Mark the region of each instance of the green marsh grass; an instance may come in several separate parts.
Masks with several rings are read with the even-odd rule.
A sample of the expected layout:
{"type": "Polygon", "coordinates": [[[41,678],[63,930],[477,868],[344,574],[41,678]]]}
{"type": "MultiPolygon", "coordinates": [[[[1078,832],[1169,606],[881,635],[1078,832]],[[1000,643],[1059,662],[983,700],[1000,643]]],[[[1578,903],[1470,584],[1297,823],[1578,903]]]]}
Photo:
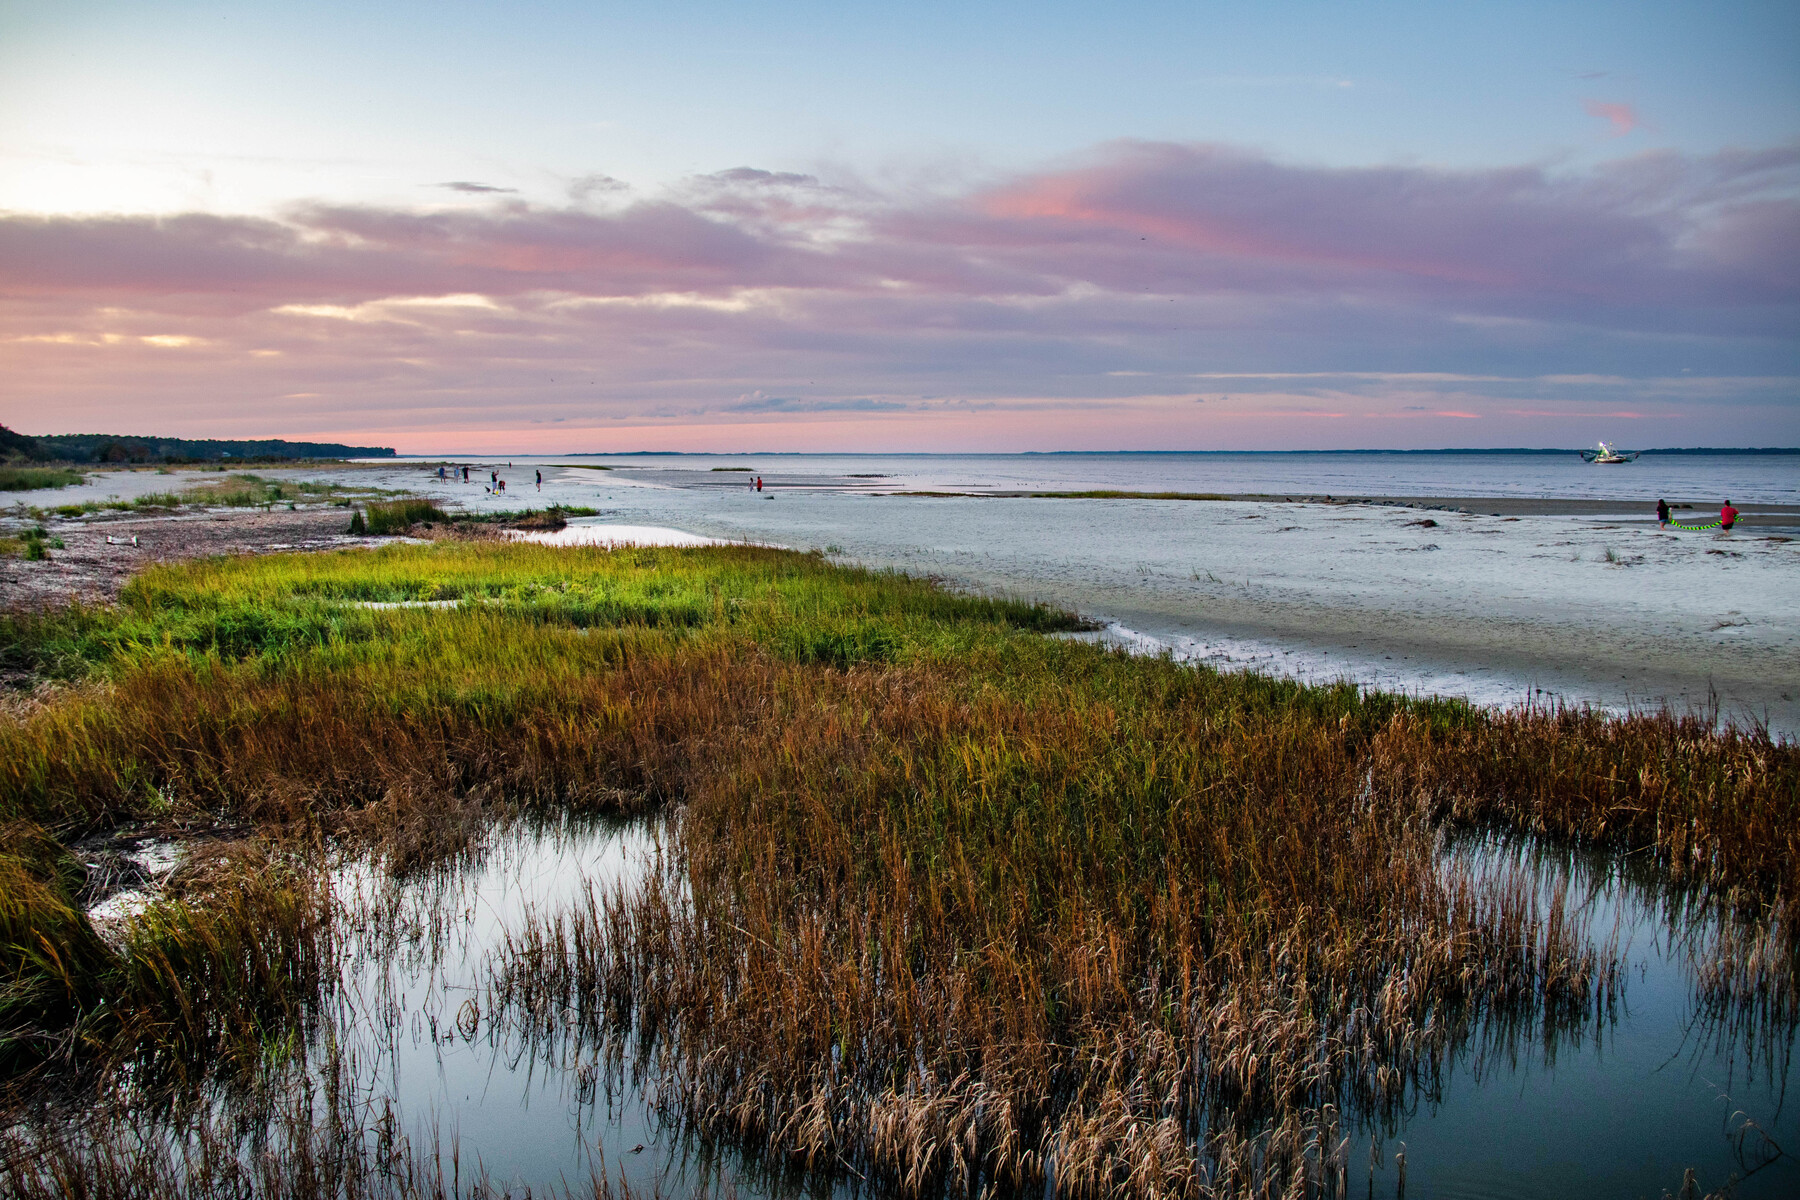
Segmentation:
{"type": "MultiPolygon", "coordinates": [[[[149,493],[128,500],[115,496],[103,501],[91,501],[53,506],[49,511],[60,517],[77,518],[107,511],[173,510],[189,505],[237,508],[270,508],[279,503],[293,507],[323,503],[349,505],[354,498],[375,497],[386,494],[383,490],[312,481],[271,480],[257,474],[238,472],[219,480],[204,482],[177,492],[169,491],[149,493]]],[[[65,471],[74,477],[65,482],[80,482],[81,475],[65,471]]],[[[171,474],[167,469],[158,469],[157,474],[171,474]]]]}
{"type": "Polygon", "coordinates": [[[170,492],[148,493],[131,500],[131,507],[138,509],[174,509],[180,507],[184,502],[182,495],[170,492]]]}
{"type": "Polygon", "coordinates": [[[41,561],[48,557],[47,550],[64,550],[65,544],[61,537],[51,536],[43,526],[31,526],[14,536],[0,538],[0,555],[16,555],[28,561],[41,561]]]}
{"type": "Polygon", "coordinates": [[[379,536],[405,532],[416,524],[427,522],[448,522],[449,516],[432,501],[421,499],[401,499],[392,501],[369,502],[364,510],[368,534],[379,536]]]}
{"type": "Polygon", "coordinates": [[[63,487],[81,483],[84,477],[81,472],[61,467],[9,466],[0,466],[0,491],[25,491],[63,487]]]}
{"type": "Polygon", "coordinates": [[[1792,1014],[1800,858],[1800,754],[1792,744],[1665,713],[1618,718],[1554,708],[1502,712],[1208,671],[1039,635],[1079,627],[1073,616],[1018,601],[954,595],[922,580],[829,565],[820,557],[749,547],[608,550],[453,541],[318,554],[211,560],[146,570],[113,605],[0,621],[0,666],[67,682],[48,703],[0,719],[0,860],[33,898],[6,912],[7,986],[62,1005],[10,1035],[19,1061],[82,1026],[99,979],[130,979],[115,1025],[172,1054],[248,1044],[303,1016],[327,929],[308,918],[304,874],[273,849],[228,877],[260,873],[273,889],[235,909],[215,882],[140,927],[131,951],[96,951],[71,903],[59,838],[150,816],[242,822],[269,848],[355,838],[412,862],[453,851],[472,822],[517,809],[669,812],[671,855],[640,891],[610,894],[520,934],[494,961],[485,1008],[504,1021],[557,1012],[640,1039],[669,1102],[704,1131],[907,1193],[1041,1186],[1050,1165],[1064,1194],[1275,1195],[1297,1180],[1332,1195],[1350,1112],[1395,1113],[1432,1079],[1457,1028],[1488,1018],[1542,1027],[1604,1025],[1622,986],[1617,956],[1558,901],[1541,902],[1520,880],[1443,867],[1446,831],[1490,828],[1618,853],[1751,921],[1706,977],[1721,1010],[1792,1014]],[[290,929],[269,963],[247,955],[242,929],[290,929]]]}
{"type": "Polygon", "coordinates": [[[293,507],[326,503],[345,505],[356,499],[373,498],[393,494],[382,489],[305,480],[273,479],[250,472],[234,472],[218,480],[204,482],[185,489],[178,494],[166,493],[158,494],[151,503],[159,507],[174,507],[181,504],[236,508],[271,508],[278,503],[293,507]]]}
{"type": "Polygon", "coordinates": [[[553,505],[543,510],[527,509],[516,512],[484,513],[458,513],[454,519],[461,522],[500,524],[517,529],[555,531],[566,527],[569,518],[598,515],[599,510],[588,507],[553,505]]]}

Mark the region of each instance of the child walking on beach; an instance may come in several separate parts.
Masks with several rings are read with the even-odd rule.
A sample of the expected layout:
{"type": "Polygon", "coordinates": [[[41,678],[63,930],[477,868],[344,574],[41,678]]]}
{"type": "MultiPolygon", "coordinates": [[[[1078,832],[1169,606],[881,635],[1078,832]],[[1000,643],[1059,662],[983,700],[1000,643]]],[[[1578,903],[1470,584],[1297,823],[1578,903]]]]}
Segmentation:
{"type": "Polygon", "coordinates": [[[1666,529],[1670,522],[1670,510],[1666,500],[1659,498],[1656,507],[1656,513],[1659,527],[1666,529]]]}
{"type": "Polygon", "coordinates": [[[1720,529],[1722,534],[1729,535],[1739,515],[1739,510],[1733,507],[1728,497],[1723,503],[1720,513],[1720,529]]]}

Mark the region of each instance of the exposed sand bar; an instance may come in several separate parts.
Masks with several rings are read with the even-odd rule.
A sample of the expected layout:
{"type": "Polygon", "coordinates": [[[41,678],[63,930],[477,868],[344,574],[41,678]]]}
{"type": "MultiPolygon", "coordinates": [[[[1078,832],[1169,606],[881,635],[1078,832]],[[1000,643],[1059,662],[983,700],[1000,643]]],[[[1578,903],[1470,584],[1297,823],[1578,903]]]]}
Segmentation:
{"type": "MultiPolygon", "coordinates": [[[[1579,516],[1606,517],[1655,525],[1654,506],[1641,500],[1611,500],[1547,497],[1444,497],[1440,496],[1366,497],[1256,493],[1208,494],[1122,494],[1115,496],[1073,493],[1015,491],[1011,492],[942,492],[898,494],[926,498],[962,497],[988,499],[1157,499],[1261,504],[1298,503],[1345,506],[1356,505],[1417,509],[1428,515],[1438,512],[1496,516],[1579,516]]],[[[1800,505],[1746,502],[1739,504],[1741,525],[1746,529],[1753,526],[1800,527],[1800,505]]],[[[1719,504],[1671,500],[1673,520],[1690,524],[1704,524],[1717,519],[1719,504]]]]}
{"type": "Polygon", "coordinates": [[[557,531],[506,531],[512,540],[525,541],[554,546],[649,547],[690,547],[722,544],[723,539],[701,536],[662,526],[626,525],[577,519],[557,531]]]}

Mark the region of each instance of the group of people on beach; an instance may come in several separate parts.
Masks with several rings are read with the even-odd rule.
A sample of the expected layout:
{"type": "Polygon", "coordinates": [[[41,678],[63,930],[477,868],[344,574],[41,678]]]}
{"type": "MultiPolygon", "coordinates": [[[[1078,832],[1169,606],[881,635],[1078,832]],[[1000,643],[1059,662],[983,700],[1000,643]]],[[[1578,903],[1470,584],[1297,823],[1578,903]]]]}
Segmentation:
{"type": "MultiPolygon", "coordinates": [[[[490,480],[483,488],[488,495],[505,495],[506,483],[496,470],[490,470],[490,480]]],[[[441,482],[454,477],[457,469],[453,468],[447,471],[445,467],[440,465],[437,469],[437,477],[441,482]]],[[[470,467],[466,465],[460,468],[461,481],[467,484],[470,480],[470,467]]],[[[539,468],[535,473],[536,489],[541,493],[543,481],[543,473],[539,468]]]]}
{"type": "MultiPolygon", "coordinates": [[[[1721,534],[1730,534],[1740,514],[1727,497],[1723,502],[1717,524],[1721,534]]],[[[1659,498],[1656,507],[1656,514],[1659,528],[1666,529],[1672,524],[1671,510],[1666,500],[1659,498]]],[[[1691,527],[1677,525],[1678,529],[1691,527]]]]}

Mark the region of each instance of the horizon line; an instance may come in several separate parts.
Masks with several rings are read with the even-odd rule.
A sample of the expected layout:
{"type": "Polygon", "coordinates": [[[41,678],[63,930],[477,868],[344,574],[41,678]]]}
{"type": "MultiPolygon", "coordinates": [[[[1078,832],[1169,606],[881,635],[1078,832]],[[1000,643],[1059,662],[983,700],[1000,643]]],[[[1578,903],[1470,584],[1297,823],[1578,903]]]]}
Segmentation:
{"type": "MultiPolygon", "coordinates": [[[[1494,447],[1283,449],[1279,450],[1069,450],[961,451],[883,451],[711,450],[560,451],[500,450],[453,455],[441,452],[395,452],[394,457],[404,459],[436,459],[452,457],[492,457],[509,456],[517,458],[580,457],[858,457],[898,458],[1067,456],[1282,455],[1439,454],[1508,454],[1531,455],[1576,454],[1590,447],[1494,447]]],[[[1651,447],[1635,452],[1643,455],[1661,454],[1800,455],[1800,446],[1728,447],[1651,447]]]]}

